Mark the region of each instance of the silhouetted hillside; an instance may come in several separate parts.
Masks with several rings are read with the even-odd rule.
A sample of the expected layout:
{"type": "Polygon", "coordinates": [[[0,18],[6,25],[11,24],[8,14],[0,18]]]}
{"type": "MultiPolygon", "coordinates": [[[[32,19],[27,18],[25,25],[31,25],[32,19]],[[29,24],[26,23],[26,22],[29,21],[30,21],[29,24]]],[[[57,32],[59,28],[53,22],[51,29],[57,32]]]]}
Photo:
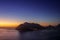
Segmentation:
{"type": "Polygon", "coordinates": [[[40,25],[35,23],[30,23],[26,22],[23,24],[19,25],[16,29],[20,31],[22,30],[23,31],[34,31],[43,29],[44,28],[40,25]]]}
{"type": "Polygon", "coordinates": [[[46,29],[51,30],[51,29],[55,29],[55,27],[51,25],[50,25],[46,27],[46,29]]]}
{"type": "Polygon", "coordinates": [[[36,23],[30,23],[26,22],[22,24],[17,27],[16,30],[21,31],[19,32],[23,31],[21,32],[30,31],[34,31],[41,30],[45,30],[45,29],[49,30],[53,29],[53,30],[57,29],[58,30],[59,29],[60,31],[60,24],[59,24],[56,26],[48,25],[50,26],[44,27],[36,23]]]}
{"type": "Polygon", "coordinates": [[[56,29],[60,30],[60,25],[59,23],[56,27],[56,29]]]}

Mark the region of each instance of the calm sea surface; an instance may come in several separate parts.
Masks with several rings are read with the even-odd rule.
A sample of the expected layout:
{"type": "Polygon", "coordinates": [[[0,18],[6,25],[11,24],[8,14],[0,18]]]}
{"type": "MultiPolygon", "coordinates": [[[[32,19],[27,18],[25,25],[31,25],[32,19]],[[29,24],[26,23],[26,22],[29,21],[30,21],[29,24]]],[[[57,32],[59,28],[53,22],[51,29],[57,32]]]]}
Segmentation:
{"type": "Polygon", "coordinates": [[[17,30],[13,30],[5,29],[0,29],[0,40],[18,40],[18,35],[19,35],[17,30]]]}
{"type": "Polygon", "coordinates": [[[52,40],[59,39],[60,35],[60,33],[56,33],[58,32],[54,30],[55,31],[50,30],[49,32],[48,30],[36,31],[30,32],[20,33],[16,30],[11,30],[13,29],[9,30],[11,29],[0,29],[0,40],[50,40],[54,39],[52,40]]]}

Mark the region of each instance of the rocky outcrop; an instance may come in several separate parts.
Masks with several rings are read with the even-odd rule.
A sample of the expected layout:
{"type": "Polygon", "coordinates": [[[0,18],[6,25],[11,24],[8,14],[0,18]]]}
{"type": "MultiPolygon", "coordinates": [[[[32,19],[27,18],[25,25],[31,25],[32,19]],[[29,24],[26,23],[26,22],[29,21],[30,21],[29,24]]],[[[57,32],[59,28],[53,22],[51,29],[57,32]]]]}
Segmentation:
{"type": "Polygon", "coordinates": [[[30,23],[26,22],[20,25],[16,28],[18,31],[35,31],[43,29],[44,28],[40,25],[36,23],[30,23]]]}

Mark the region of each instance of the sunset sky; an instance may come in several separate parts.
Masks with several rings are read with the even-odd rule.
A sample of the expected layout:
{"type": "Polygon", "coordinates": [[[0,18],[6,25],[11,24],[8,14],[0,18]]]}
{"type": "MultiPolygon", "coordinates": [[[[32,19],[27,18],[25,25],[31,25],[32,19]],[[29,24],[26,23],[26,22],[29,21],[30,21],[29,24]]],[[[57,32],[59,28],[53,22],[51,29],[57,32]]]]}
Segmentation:
{"type": "Polygon", "coordinates": [[[45,26],[51,24],[51,25],[55,25],[60,23],[60,1],[58,0],[0,0],[0,26],[8,26],[6,27],[14,26],[14,27],[24,22],[33,22],[38,23],[45,26]]]}

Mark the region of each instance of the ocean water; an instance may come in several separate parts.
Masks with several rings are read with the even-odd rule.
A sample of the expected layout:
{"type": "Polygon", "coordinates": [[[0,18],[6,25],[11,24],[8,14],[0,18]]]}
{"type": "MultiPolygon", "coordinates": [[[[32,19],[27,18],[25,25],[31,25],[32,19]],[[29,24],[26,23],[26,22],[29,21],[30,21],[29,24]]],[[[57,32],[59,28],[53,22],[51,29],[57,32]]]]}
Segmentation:
{"type": "Polygon", "coordinates": [[[60,38],[60,31],[54,30],[42,30],[30,32],[25,32],[21,33],[16,30],[10,29],[0,29],[0,40],[59,40],[60,38]]]}
{"type": "Polygon", "coordinates": [[[18,40],[18,35],[19,35],[17,30],[13,30],[7,29],[0,29],[0,40],[18,40]]]}

